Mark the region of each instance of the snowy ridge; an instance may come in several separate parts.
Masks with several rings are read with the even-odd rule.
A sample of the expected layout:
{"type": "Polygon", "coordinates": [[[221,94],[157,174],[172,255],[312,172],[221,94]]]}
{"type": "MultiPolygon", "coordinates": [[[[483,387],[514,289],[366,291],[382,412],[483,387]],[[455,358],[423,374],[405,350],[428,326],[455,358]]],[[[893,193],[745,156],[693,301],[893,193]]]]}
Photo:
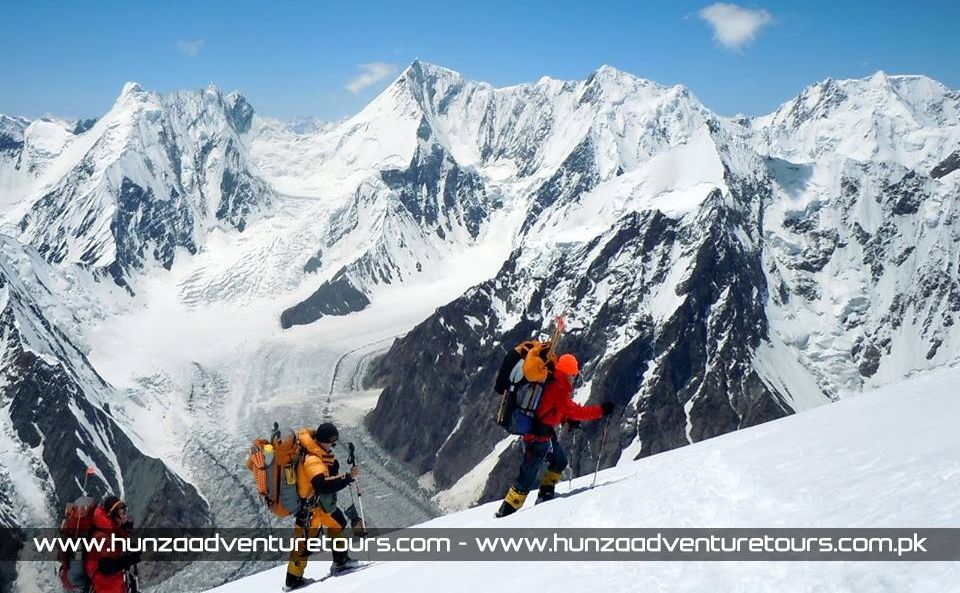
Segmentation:
{"type": "Polygon", "coordinates": [[[89,364],[75,342],[83,346],[79,315],[97,313],[82,284],[82,275],[61,272],[47,264],[35,250],[23,247],[10,237],[0,235],[0,272],[4,282],[1,302],[4,311],[21,341],[20,346],[51,366],[61,366],[96,405],[101,405],[109,387],[89,364]],[[40,309],[49,311],[55,319],[52,324],[40,309]],[[60,295],[72,295],[64,300],[60,295]]]}
{"type": "Polygon", "coordinates": [[[805,89],[798,97],[786,103],[771,115],[757,119],[755,125],[760,133],[758,148],[774,156],[797,162],[811,162],[826,154],[837,154],[860,161],[893,162],[927,173],[960,144],[960,94],[929,78],[922,76],[892,76],[880,71],[869,78],[837,81],[829,79],[805,89]]]}
{"type": "MultiPolygon", "coordinates": [[[[588,489],[593,475],[575,479],[568,498],[566,481],[558,487],[560,498],[534,507],[531,500],[521,512],[504,519],[493,519],[496,502],[427,522],[418,527],[499,528],[614,527],[942,527],[960,521],[960,505],[952,494],[960,485],[960,437],[950,424],[960,409],[952,391],[960,373],[956,368],[923,376],[832,405],[638,461],[627,460],[599,474],[595,490],[588,489]]],[[[601,592],[620,590],[712,592],[716,590],[898,592],[906,590],[937,590],[960,576],[956,563],[770,562],[581,562],[383,562],[358,573],[307,587],[304,591],[489,591],[493,573],[497,581],[530,588],[548,582],[556,591],[601,592]]],[[[274,589],[283,583],[285,565],[211,590],[220,593],[274,589]]],[[[305,576],[322,576],[328,568],[328,557],[312,558],[305,576]]]]}

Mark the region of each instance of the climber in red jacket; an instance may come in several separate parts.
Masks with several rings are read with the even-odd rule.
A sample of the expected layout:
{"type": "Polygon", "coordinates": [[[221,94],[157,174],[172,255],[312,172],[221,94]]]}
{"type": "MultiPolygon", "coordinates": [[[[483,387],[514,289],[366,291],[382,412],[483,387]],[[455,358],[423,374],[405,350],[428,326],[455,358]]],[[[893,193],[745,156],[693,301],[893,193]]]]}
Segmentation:
{"type": "Polygon", "coordinates": [[[556,427],[565,422],[595,420],[610,415],[615,405],[609,401],[601,405],[581,406],[573,400],[573,383],[579,372],[578,360],[571,354],[564,354],[558,358],[554,366],[552,379],[546,385],[537,408],[536,417],[530,432],[522,436],[524,456],[517,479],[509,490],[496,516],[501,517],[509,515],[521,508],[529,492],[536,484],[537,477],[544,461],[548,463],[546,472],[541,480],[537,503],[553,499],[556,485],[561,479],[563,470],[567,465],[567,458],[557,439],[556,427]]]}

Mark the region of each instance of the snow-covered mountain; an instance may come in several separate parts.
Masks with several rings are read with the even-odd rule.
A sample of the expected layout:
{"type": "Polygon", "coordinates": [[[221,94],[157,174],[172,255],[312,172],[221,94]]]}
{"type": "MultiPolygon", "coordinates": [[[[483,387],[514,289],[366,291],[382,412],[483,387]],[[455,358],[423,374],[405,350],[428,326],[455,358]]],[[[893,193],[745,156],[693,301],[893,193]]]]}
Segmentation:
{"type": "MultiPolygon", "coordinates": [[[[568,528],[879,528],[930,528],[954,525],[960,518],[960,505],[953,494],[960,485],[960,435],[952,428],[960,403],[953,394],[960,373],[954,368],[886,387],[839,403],[642,460],[623,460],[617,467],[601,471],[592,490],[592,474],[560,485],[555,501],[534,506],[532,500],[518,514],[495,520],[496,502],[453,514],[416,526],[426,528],[545,529],[568,528]]],[[[452,590],[481,593],[500,583],[532,588],[546,584],[557,592],[647,591],[651,592],[780,591],[888,592],[941,590],[960,578],[960,567],[954,562],[593,562],[561,561],[460,562],[444,561],[379,562],[362,571],[306,587],[303,591],[388,591],[421,593],[452,590]]],[[[283,582],[285,566],[278,567],[212,590],[218,593],[276,589],[283,582]]],[[[329,568],[329,556],[322,555],[308,563],[306,577],[321,578],[329,568]]]]}
{"type": "Polygon", "coordinates": [[[284,313],[284,326],[310,322],[325,314],[349,312],[364,307],[374,285],[399,281],[443,266],[445,252],[480,241],[486,227],[507,225],[512,244],[523,239],[545,209],[566,194],[574,196],[644,160],[664,146],[682,143],[708,112],[681,87],[667,89],[603,66],[585,82],[571,83],[544,78],[536,84],[499,89],[468,81],[453,71],[415,61],[395,82],[358,115],[314,137],[287,142],[300,148],[297,155],[276,151],[276,135],[252,139],[252,153],[274,185],[291,194],[317,192],[346,195],[332,215],[313,266],[328,258],[353,260],[324,282],[310,298],[284,313]],[[601,154],[596,163],[588,163],[584,155],[601,154]],[[293,174],[307,169],[310,175],[293,174]]]}
{"type": "Polygon", "coordinates": [[[17,221],[12,210],[25,196],[72,136],[68,123],[45,118],[32,121],[22,118],[0,115],[0,205],[3,209],[0,215],[4,232],[11,233],[17,221]]]}
{"type": "Polygon", "coordinates": [[[862,162],[897,163],[929,174],[949,155],[957,150],[960,141],[960,94],[925,76],[891,76],[881,71],[868,78],[840,81],[829,79],[806,89],[772,114],[757,119],[754,124],[758,131],[758,149],[794,162],[813,162],[824,156],[839,155],[862,162]]]}
{"type": "MultiPolygon", "coordinates": [[[[775,419],[956,361],[960,283],[957,267],[960,128],[958,94],[923,76],[885,76],[815,84],[770,115],[752,120],[717,117],[683,86],[665,87],[604,65],[581,82],[551,79],[499,89],[430,64],[416,61],[359,114],[336,123],[283,122],[259,116],[239,94],[207,89],[161,95],[129,83],[104,117],[82,123],[0,116],[0,210],[5,286],[18,287],[7,330],[6,392],[32,394],[28,369],[9,363],[29,351],[76,383],[72,396],[102,436],[69,447],[127,451],[123,438],[167,463],[170,481],[210,501],[196,521],[264,523],[238,456],[268,418],[293,423],[331,417],[362,433],[359,417],[380,445],[405,465],[376,477],[388,507],[405,509],[395,524],[421,519],[431,513],[407,470],[448,510],[501,496],[517,464],[512,442],[493,422],[492,378],[505,351],[566,311],[565,350],[577,353],[584,371],[578,402],[616,401],[602,457],[604,468],[775,419]],[[359,390],[365,369],[375,389],[359,390]]],[[[592,471],[600,426],[585,424],[576,441],[565,435],[575,473],[592,471]]],[[[26,491],[0,491],[0,517],[20,516],[26,491]]],[[[31,449],[33,442],[9,428],[10,452],[31,449]]],[[[128,476],[123,462],[103,463],[105,475],[128,476]]],[[[73,406],[56,412],[72,427],[73,406]]]]}
{"type": "MultiPolygon", "coordinates": [[[[65,130],[50,149],[50,161],[23,195],[18,228],[22,242],[34,245],[50,262],[77,263],[111,276],[119,284],[127,286],[134,273],[155,262],[170,269],[178,250],[196,254],[208,232],[218,225],[244,230],[251,216],[273,200],[273,190],[251,171],[244,146],[238,137],[250,127],[253,110],[237,93],[225,96],[212,86],[200,91],[162,95],[146,91],[129,82],[110,111],[89,129],[73,135],[65,130]]],[[[14,169],[27,176],[21,161],[14,169]]],[[[23,142],[20,154],[30,145],[23,142]]]]}

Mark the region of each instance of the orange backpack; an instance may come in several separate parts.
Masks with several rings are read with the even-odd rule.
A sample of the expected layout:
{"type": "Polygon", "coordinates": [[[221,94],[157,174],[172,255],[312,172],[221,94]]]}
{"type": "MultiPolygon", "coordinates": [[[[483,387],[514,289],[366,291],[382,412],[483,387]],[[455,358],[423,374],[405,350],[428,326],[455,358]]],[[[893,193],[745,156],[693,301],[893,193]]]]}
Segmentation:
{"type": "Polygon", "coordinates": [[[296,468],[302,457],[301,447],[293,430],[281,433],[278,423],[274,423],[274,429],[269,440],[258,438],[254,442],[247,460],[247,468],[251,471],[258,491],[267,507],[276,516],[282,518],[296,513],[301,505],[297,490],[297,475],[296,468]]]}

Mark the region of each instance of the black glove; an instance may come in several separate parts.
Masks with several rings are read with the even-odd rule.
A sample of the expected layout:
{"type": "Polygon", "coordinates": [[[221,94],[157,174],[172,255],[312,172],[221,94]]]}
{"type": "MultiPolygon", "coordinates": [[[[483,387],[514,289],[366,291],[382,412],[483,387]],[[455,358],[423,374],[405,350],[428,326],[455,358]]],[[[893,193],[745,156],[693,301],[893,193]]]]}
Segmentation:
{"type": "Polygon", "coordinates": [[[568,430],[575,430],[579,428],[580,428],[581,422],[578,420],[567,420],[565,424],[566,424],[568,430]]]}
{"type": "Polygon", "coordinates": [[[306,504],[301,504],[297,511],[295,515],[295,525],[299,526],[305,530],[308,529],[310,518],[311,511],[306,504]]]}
{"type": "Polygon", "coordinates": [[[132,520],[128,520],[121,523],[121,528],[125,530],[125,531],[129,531],[133,528],[134,524],[132,520]]]}
{"type": "Polygon", "coordinates": [[[615,408],[615,404],[612,402],[605,402],[601,404],[603,417],[610,416],[613,412],[615,408]]]}
{"type": "Polygon", "coordinates": [[[120,558],[111,558],[108,557],[104,558],[100,558],[98,562],[97,569],[101,573],[107,575],[115,574],[122,571],[125,567],[122,566],[120,558]]]}

